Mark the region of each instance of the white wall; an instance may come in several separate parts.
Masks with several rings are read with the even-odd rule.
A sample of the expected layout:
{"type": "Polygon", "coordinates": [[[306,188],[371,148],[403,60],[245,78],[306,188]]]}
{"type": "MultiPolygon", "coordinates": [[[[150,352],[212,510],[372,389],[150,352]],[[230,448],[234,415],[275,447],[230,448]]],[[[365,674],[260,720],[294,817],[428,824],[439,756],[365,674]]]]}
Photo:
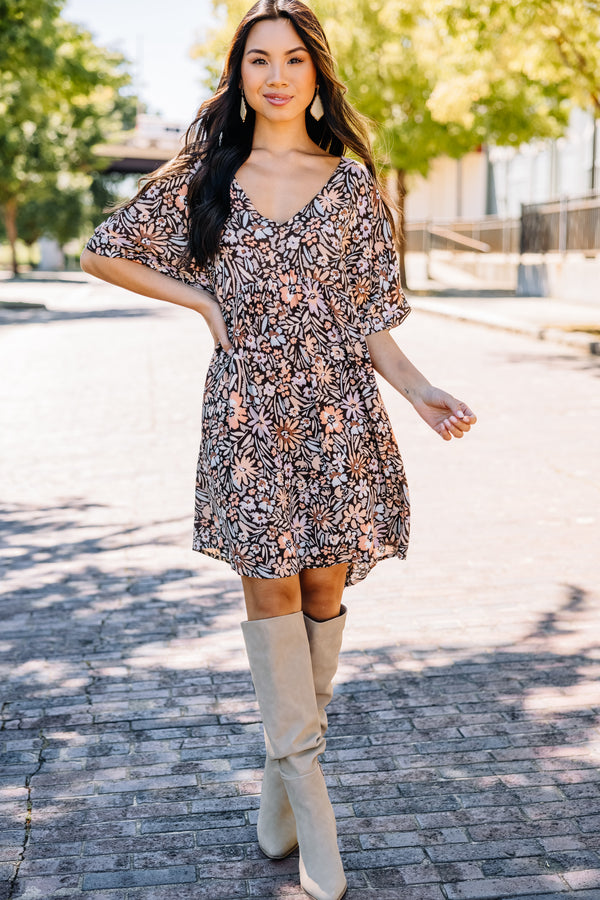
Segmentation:
{"type": "MultiPolygon", "coordinates": [[[[499,216],[519,216],[521,204],[539,203],[565,196],[578,196],[589,193],[592,159],[593,121],[591,116],[581,110],[573,110],[566,135],[556,141],[533,142],[518,149],[496,147],[490,148],[489,153],[493,168],[499,216]]],[[[597,171],[596,188],[600,187],[600,159],[596,159],[597,171]]]]}
{"type": "MultiPolygon", "coordinates": [[[[488,155],[491,180],[490,189],[495,201],[495,212],[502,217],[519,217],[522,203],[539,203],[565,196],[578,196],[589,192],[592,159],[593,120],[591,114],[574,109],[566,135],[556,141],[532,142],[519,148],[492,147],[486,152],[468,154],[460,162],[444,157],[433,160],[427,179],[417,175],[408,177],[409,192],[406,205],[408,222],[412,222],[432,219],[479,218],[486,214],[488,190],[488,155]]],[[[598,130],[598,157],[596,161],[596,189],[600,189],[600,124],[598,130]]]]}
{"type": "Polygon", "coordinates": [[[417,175],[410,176],[408,182],[409,191],[406,202],[406,214],[409,222],[437,219],[479,218],[485,215],[486,197],[486,178],[487,164],[485,152],[469,153],[459,161],[444,157],[438,158],[432,162],[427,178],[417,175]]]}

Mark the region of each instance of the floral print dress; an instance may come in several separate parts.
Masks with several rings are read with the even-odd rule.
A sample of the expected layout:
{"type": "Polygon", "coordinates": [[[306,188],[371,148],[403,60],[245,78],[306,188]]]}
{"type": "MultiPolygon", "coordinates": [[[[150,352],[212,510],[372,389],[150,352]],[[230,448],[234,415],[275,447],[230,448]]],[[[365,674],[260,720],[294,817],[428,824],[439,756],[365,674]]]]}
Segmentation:
{"type": "Polygon", "coordinates": [[[381,558],[406,555],[409,525],[408,494],[402,460],[377,386],[365,336],[400,324],[410,310],[399,285],[398,267],[390,229],[375,182],[364,166],[344,157],[318,194],[286,222],[280,224],[260,214],[234,178],[231,187],[231,213],[225,225],[217,258],[204,269],[182,261],[187,245],[187,187],[194,168],[150,186],[138,201],[114,214],[97,228],[87,247],[97,254],[134,260],[173,277],[211,290],[220,304],[234,350],[228,353],[217,346],[209,363],[204,395],[201,444],[197,473],[193,549],[226,561],[241,575],[264,578],[292,576],[302,569],[348,563],[346,585],[357,583],[381,558]]]}

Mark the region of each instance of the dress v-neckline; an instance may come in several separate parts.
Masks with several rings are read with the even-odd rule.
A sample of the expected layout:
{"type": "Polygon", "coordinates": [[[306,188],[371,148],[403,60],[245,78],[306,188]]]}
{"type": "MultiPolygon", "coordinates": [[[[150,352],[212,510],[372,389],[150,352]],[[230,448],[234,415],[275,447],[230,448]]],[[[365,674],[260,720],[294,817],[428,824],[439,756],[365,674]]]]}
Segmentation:
{"type": "Polygon", "coordinates": [[[319,190],[304,206],[287,219],[281,222],[262,214],[239,182],[236,175],[234,176],[232,184],[234,184],[247,203],[258,216],[265,221],[278,227],[282,227],[288,225],[305,212],[314,204],[325,191],[341,169],[344,159],[343,155],[334,169],[326,181],[319,190]]]}

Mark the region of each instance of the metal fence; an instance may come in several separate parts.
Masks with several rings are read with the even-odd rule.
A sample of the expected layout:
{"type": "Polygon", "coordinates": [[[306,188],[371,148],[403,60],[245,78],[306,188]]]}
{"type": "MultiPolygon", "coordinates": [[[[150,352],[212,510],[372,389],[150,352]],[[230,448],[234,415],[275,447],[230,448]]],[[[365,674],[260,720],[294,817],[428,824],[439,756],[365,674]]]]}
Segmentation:
{"type": "Polygon", "coordinates": [[[578,198],[564,198],[553,203],[522,205],[520,253],[535,253],[576,251],[600,253],[600,194],[595,193],[578,198]]]}
{"type": "Polygon", "coordinates": [[[519,253],[520,221],[517,219],[504,219],[494,216],[491,216],[476,220],[465,220],[417,222],[406,223],[406,250],[427,253],[432,250],[474,251],[500,253],[519,253]]]}

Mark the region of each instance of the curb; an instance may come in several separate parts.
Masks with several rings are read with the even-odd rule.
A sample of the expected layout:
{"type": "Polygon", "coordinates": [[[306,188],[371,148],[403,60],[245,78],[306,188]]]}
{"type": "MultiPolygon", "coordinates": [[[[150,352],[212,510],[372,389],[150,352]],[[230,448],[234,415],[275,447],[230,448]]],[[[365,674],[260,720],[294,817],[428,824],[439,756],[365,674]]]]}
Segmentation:
{"type": "Polygon", "coordinates": [[[484,314],[480,315],[463,312],[459,310],[436,304],[424,304],[417,299],[409,295],[408,300],[411,307],[417,311],[437,316],[449,318],[498,330],[525,335],[538,340],[557,343],[572,347],[591,355],[600,355],[600,340],[591,340],[590,335],[584,332],[565,332],[558,328],[539,327],[533,324],[519,323],[512,320],[498,318],[484,314]]]}

